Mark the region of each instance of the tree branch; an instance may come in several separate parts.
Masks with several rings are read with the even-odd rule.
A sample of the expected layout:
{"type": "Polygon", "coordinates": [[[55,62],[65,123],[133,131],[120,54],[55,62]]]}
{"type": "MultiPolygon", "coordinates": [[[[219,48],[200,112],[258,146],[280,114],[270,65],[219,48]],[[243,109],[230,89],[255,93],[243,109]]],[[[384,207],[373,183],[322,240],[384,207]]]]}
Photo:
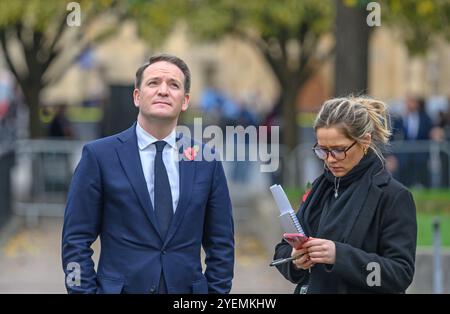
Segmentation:
{"type": "Polygon", "coordinates": [[[274,58],[270,50],[268,43],[262,39],[251,36],[240,30],[236,30],[232,33],[238,36],[237,37],[244,41],[249,43],[254,46],[260,51],[271,68],[273,72],[281,84],[285,84],[287,69],[284,69],[284,65],[274,58]]]}
{"type": "Polygon", "coordinates": [[[57,51],[56,46],[62,36],[65,29],[66,21],[66,16],[68,15],[63,15],[58,25],[56,33],[53,38],[50,45],[48,50],[49,52],[47,59],[43,64],[43,73],[47,70],[58,54],[58,49],[57,51]]]}
{"type": "Polygon", "coordinates": [[[37,63],[36,57],[39,50],[35,50],[35,45],[34,40],[36,36],[35,32],[32,30],[32,35],[31,42],[24,36],[23,31],[23,24],[20,22],[16,23],[14,28],[17,38],[21,44],[23,49],[24,57],[28,72],[28,76],[24,75],[24,80],[26,80],[31,84],[35,84],[39,83],[39,78],[42,73],[39,73],[39,66],[37,63]]]}
{"type": "Polygon", "coordinates": [[[288,69],[289,57],[287,51],[287,47],[286,47],[288,40],[285,35],[287,32],[287,30],[284,31],[283,30],[278,38],[280,39],[278,41],[280,46],[280,50],[282,55],[282,60],[284,60],[284,66],[287,70],[288,69]]]}
{"type": "MultiPolygon", "coordinates": [[[[63,47],[58,49],[56,46],[59,40],[64,34],[65,27],[66,23],[66,17],[64,16],[58,25],[58,29],[52,41],[51,46],[49,57],[43,66],[44,85],[52,84],[56,82],[62,78],[66,71],[80,56],[86,49],[100,38],[104,37],[103,40],[109,36],[104,36],[108,31],[112,33],[108,28],[107,31],[100,31],[93,39],[89,40],[85,40],[83,44],[81,39],[77,43],[78,51],[71,57],[69,61],[65,62],[63,66],[59,66],[55,73],[53,74],[51,78],[48,78],[48,71],[51,66],[54,62],[57,57],[64,53],[64,52],[67,47],[63,47]]],[[[86,29],[89,29],[97,17],[95,14],[86,14],[83,20],[82,26],[77,29],[78,34],[84,34],[86,29]]],[[[116,29],[118,28],[118,22],[111,28],[116,29]]],[[[73,46],[68,47],[72,50],[73,46]]]]}
{"type": "Polygon", "coordinates": [[[2,48],[4,52],[6,62],[11,72],[12,72],[18,83],[22,85],[21,83],[23,79],[18,72],[13,62],[12,61],[11,56],[7,48],[7,43],[6,30],[4,29],[0,29],[0,40],[2,48]]]}
{"type": "Polygon", "coordinates": [[[263,49],[265,50],[260,50],[272,69],[275,75],[278,79],[281,84],[285,84],[287,80],[287,76],[288,72],[285,68],[283,63],[276,60],[278,59],[274,58],[268,49],[263,49]]]}
{"type": "Polygon", "coordinates": [[[0,33],[0,40],[2,48],[4,52],[5,59],[9,69],[12,73],[14,76],[18,85],[19,85],[26,100],[27,105],[29,105],[30,104],[29,99],[28,89],[27,88],[29,83],[26,74],[22,75],[18,72],[16,67],[13,62],[9,51],[7,48],[7,42],[8,40],[6,34],[6,30],[1,28],[0,33]]]}
{"type": "MultiPolygon", "coordinates": [[[[75,60],[77,60],[86,49],[91,43],[87,42],[82,45],[82,46],[77,53],[61,66],[58,66],[59,69],[51,76],[51,78],[46,77],[43,79],[44,85],[52,85],[58,81],[62,79],[63,75],[67,73],[67,69],[74,64],[75,60]]],[[[47,70],[45,74],[47,74],[48,76],[48,74],[47,70]]]]}

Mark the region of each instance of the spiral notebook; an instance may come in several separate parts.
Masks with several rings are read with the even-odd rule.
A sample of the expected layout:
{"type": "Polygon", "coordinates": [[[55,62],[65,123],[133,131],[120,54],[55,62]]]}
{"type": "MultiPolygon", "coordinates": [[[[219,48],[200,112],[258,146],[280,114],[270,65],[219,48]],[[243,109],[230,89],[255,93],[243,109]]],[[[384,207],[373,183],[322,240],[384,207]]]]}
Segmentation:
{"type": "Polygon", "coordinates": [[[283,189],[280,185],[274,184],[276,185],[271,186],[270,189],[280,212],[280,223],[284,232],[287,233],[299,233],[305,235],[301,225],[297,218],[297,217],[283,189]]]}

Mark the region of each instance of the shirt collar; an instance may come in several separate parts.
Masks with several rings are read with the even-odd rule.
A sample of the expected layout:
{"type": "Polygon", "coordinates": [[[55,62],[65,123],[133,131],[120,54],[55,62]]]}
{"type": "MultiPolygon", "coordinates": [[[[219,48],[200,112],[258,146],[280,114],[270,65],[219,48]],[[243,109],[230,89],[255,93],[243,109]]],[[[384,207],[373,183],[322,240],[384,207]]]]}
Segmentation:
{"type": "MultiPolygon", "coordinates": [[[[145,149],[150,145],[158,141],[160,141],[159,140],[146,131],[140,126],[139,122],[138,121],[136,124],[136,132],[138,145],[140,150],[144,150],[145,149]]],[[[176,132],[174,128],[169,135],[163,139],[161,139],[169,144],[172,148],[176,148],[176,132]]]]}

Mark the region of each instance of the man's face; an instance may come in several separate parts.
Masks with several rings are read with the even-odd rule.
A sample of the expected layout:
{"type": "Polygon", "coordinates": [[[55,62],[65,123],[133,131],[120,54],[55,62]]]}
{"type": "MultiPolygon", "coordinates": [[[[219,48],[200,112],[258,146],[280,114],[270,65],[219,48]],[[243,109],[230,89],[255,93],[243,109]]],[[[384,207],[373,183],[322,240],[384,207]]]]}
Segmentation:
{"type": "Polygon", "coordinates": [[[412,97],[408,96],[406,99],[406,108],[407,112],[414,112],[418,111],[418,104],[417,100],[412,97]]]}
{"type": "Polygon", "coordinates": [[[189,101],[189,95],[185,94],[184,87],[185,78],[183,72],[175,65],[166,61],[161,61],[152,64],[147,67],[143,73],[142,81],[140,87],[135,89],[133,93],[134,102],[135,106],[139,108],[139,112],[147,119],[155,119],[171,121],[177,120],[180,112],[187,110],[189,101]]]}

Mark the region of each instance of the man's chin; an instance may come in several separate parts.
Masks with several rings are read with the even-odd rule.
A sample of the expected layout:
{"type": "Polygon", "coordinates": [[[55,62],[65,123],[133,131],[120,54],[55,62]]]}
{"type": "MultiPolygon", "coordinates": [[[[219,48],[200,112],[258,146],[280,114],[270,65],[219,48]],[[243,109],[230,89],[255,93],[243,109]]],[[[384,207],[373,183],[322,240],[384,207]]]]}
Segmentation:
{"type": "Polygon", "coordinates": [[[177,119],[179,117],[172,112],[156,111],[146,114],[144,114],[144,117],[151,120],[155,120],[172,121],[177,119]]]}

